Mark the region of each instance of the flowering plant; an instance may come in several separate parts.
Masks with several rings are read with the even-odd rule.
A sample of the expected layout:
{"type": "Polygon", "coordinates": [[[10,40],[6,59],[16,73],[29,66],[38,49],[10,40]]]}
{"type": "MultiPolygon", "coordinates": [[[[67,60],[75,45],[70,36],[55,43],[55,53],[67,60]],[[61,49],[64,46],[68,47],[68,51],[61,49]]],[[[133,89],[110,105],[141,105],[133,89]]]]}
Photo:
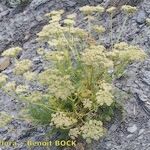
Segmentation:
{"type": "MultiPolygon", "coordinates": [[[[32,72],[32,61],[26,59],[22,60],[16,60],[14,71],[15,74],[25,79],[23,81],[24,85],[18,85],[14,82],[8,83],[4,86],[1,85],[7,82],[8,78],[6,75],[0,74],[0,85],[5,91],[9,93],[15,92],[18,97],[26,101],[29,115],[31,116],[39,122],[50,125],[56,129],[67,132],[69,137],[73,139],[81,137],[89,143],[93,140],[99,140],[106,132],[103,123],[110,120],[113,117],[114,111],[117,106],[115,99],[113,82],[117,77],[121,76],[126,66],[136,61],[140,61],[146,59],[146,54],[137,46],[130,45],[124,42],[120,42],[113,44],[111,48],[107,49],[102,45],[100,40],[96,40],[97,35],[99,35],[105,32],[105,28],[101,25],[95,23],[96,18],[94,14],[96,13],[100,14],[104,12],[104,8],[100,6],[83,6],[80,10],[84,15],[87,22],[87,28],[83,29],[75,26],[75,22],[76,14],[68,15],[61,25],[60,20],[64,10],[54,11],[45,15],[50,18],[49,24],[44,26],[41,32],[38,33],[38,41],[43,43],[45,45],[36,50],[46,64],[44,69],[41,73],[32,72]],[[37,85],[33,89],[32,85],[37,85]],[[7,90],[9,86],[9,91],[7,90]]],[[[21,49],[19,47],[7,50],[1,55],[9,57],[13,57],[19,53],[21,49]]],[[[124,6],[122,9],[127,12],[131,13],[136,10],[133,8],[124,6]],[[129,9],[134,9],[130,11],[129,9]]],[[[109,8],[107,12],[110,13],[114,12],[115,8],[109,8]]]]}

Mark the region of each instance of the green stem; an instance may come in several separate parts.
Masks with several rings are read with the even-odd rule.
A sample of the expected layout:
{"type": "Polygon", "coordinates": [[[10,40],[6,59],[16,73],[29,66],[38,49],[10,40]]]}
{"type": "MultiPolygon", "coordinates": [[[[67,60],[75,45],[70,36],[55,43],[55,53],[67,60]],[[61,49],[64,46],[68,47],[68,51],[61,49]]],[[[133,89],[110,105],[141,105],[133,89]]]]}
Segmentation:
{"type": "Polygon", "coordinates": [[[124,21],[120,31],[119,34],[118,38],[117,39],[116,43],[118,43],[121,37],[122,36],[125,29],[124,30],[128,17],[128,15],[127,15],[124,21]]]}
{"type": "Polygon", "coordinates": [[[57,111],[44,105],[45,104],[35,103],[31,103],[39,106],[40,106],[44,108],[45,108],[50,111],[57,112],[57,111]]]}
{"type": "Polygon", "coordinates": [[[113,46],[113,29],[112,25],[113,19],[112,20],[113,16],[113,13],[111,13],[111,15],[110,24],[111,31],[110,35],[111,33],[110,37],[111,41],[110,39],[111,43],[111,49],[113,46]]]}
{"type": "Polygon", "coordinates": [[[91,31],[91,23],[90,16],[88,16],[88,32],[90,35],[91,31]]]}

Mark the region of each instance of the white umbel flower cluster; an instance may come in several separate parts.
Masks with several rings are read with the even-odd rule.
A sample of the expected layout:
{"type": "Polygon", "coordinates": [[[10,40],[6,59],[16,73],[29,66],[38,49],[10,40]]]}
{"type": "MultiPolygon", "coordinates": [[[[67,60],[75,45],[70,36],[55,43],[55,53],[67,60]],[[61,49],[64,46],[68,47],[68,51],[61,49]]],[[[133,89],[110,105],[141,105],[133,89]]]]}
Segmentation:
{"type": "Polygon", "coordinates": [[[58,99],[65,100],[67,100],[67,97],[71,95],[74,91],[74,86],[73,86],[71,81],[70,80],[70,76],[66,75],[61,75],[58,70],[53,70],[49,69],[51,70],[47,70],[43,72],[39,75],[39,79],[40,83],[44,85],[48,85],[48,89],[49,93],[50,93],[55,97],[58,99]]]}
{"type": "Polygon", "coordinates": [[[71,126],[75,124],[76,122],[77,124],[77,119],[76,119],[72,117],[67,116],[66,113],[62,112],[56,112],[56,113],[51,115],[52,117],[50,126],[51,125],[57,126],[55,127],[58,128],[66,128],[71,126]]]}
{"type": "Polygon", "coordinates": [[[94,120],[90,120],[84,124],[81,128],[82,137],[86,140],[87,143],[91,143],[91,140],[99,140],[101,136],[102,138],[103,134],[104,136],[105,130],[103,127],[103,125],[101,121],[94,120]]]}
{"type": "Polygon", "coordinates": [[[15,48],[10,48],[6,50],[2,53],[2,56],[13,57],[15,57],[19,54],[22,49],[23,48],[17,47],[13,47],[15,48]]]}
{"type": "Polygon", "coordinates": [[[20,75],[24,74],[24,73],[30,69],[32,65],[32,61],[31,61],[27,59],[23,59],[25,60],[17,61],[16,60],[14,71],[15,74],[20,75]]]}

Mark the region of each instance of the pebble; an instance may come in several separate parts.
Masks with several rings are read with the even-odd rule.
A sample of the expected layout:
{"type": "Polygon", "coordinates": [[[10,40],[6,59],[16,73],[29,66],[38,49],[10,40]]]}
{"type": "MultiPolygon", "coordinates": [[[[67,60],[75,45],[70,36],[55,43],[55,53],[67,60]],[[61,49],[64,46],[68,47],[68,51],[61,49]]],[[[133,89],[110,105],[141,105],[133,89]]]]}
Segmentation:
{"type": "Polygon", "coordinates": [[[133,134],[129,134],[126,138],[129,138],[133,137],[133,134]]]}
{"type": "Polygon", "coordinates": [[[147,123],[148,127],[150,127],[150,118],[147,123]]]}
{"type": "Polygon", "coordinates": [[[146,14],[145,11],[141,10],[141,12],[140,10],[137,16],[137,19],[136,20],[138,24],[142,24],[145,23],[146,18],[146,14]]]}
{"type": "Polygon", "coordinates": [[[0,134],[4,134],[8,132],[9,131],[5,128],[0,128],[0,134]]]}
{"type": "Polygon", "coordinates": [[[132,133],[136,132],[138,128],[137,128],[136,124],[133,124],[133,125],[127,128],[127,131],[131,133],[132,133]]]}
{"type": "Polygon", "coordinates": [[[7,57],[4,57],[0,58],[0,71],[2,71],[6,69],[10,64],[10,59],[7,57]]]}
{"type": "Polygon", "coordinates": [[[140,129],[139,134],[140,135],[146,130],[144,129],[140,129]]]}

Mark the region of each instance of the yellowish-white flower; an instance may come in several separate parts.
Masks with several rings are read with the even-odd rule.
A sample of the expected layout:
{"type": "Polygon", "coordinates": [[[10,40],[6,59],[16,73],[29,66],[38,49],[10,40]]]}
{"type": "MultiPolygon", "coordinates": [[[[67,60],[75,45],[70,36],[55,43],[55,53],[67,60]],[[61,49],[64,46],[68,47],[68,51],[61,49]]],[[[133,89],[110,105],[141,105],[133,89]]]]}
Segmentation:
{"type": "Polygon", "coordinates": [[[46,14],[45,16],[49,17],[50,15],[50,17],[53,16],[62,15],[64,12],[64,10],[60,9],[62,10],[55,11],[57,10],[51,11],[51,12],[46,14]]]}
{"type": "Polygon", "coordinates": [[[103,9],[105,8],[99,5],[98,5],[96,6],[95,7],[95,11],[99,13],[103,13],[105,9],[103,9]]]}
{"type": "Polygon", "coordinates": [[[45,55],[45,59],[49,61],[55,61],[59,62],[63,60],[64,60],[65,56],[65,53],[62,51],[53,51],[49,52],[46,52],[45,55]]]}
{"type": "Polygon", "coordinates": [[[150,18],[148,18],[147,17],[146,22],[150,27],[150,18]]]}
{"type": "Polygon", "coordinates": [[[76,13],[72,13],[74,14],[67,15],[67,18],[72,20],[76,19],[76,13]]]}
{"type": "Polygon", "coordinates": [[[67,100],[67,96],[68,97],[73,93],[75,88],[74,87],[70,79],[70,76],[66,75],[62,75],[58,70],[54,70],[51,69],[47,70],[39,74],[39,78],[38,78],[41,84],[46,85],[48,85],[48,89],[49,93],[50,93],[55,97],[58,99],[65,100],[67,100]]]}
{"type": "Polygon", "coordinates": [[[81,133],[80,134],[80,129],[78,128],[74,128],[69,130],[69,135],[71,138],[71,139],[75,140],[77,137],[78,139],[78,137],[81,133]]]}
{"type": "Polygon", "coordinates": [[[58,23],[61,19],[61,15],[56,15],[58,16],[52,16],[50,21],[48,22],[51,23],[56,23],[54,22],[58,23]]]}
{"type": "Polygon", "coordinates": [[[72,26],[75,25],[75,21],[71,19],[65,19],[64,22],[64,24],[68,26],[72,26]]]}
{"type": "Polygon", "coordinates": [[[137,10],[137,8],[129,5],[124,5],[120,8],[127,14],[131,14],[136,12],[137,10]]]}
{"type": "Polygon", "coordinates": [[[42,102],[43,98],[43,93],[42,93],[38,91],[32,91],[31,94],[30,93],[27,97],[26,95],[26,99],[27,101],[35,103],[36,102],[42,102]]]}
{"type": "Polygon", "coordinates": [[[43,48],[39,48],[38,47],[37,52],[39,55],[44,55],[45,54],[45,50],[43,48]]]}
{"type": "Polygon", "coordinates": [[[56,113],[51,115],[52,119],[51,120],[51,125],[57,126],[55,127],[58,128],[63,128],[61,129],[68,127],[70,127],[76,123],[77,123],[77,119],[74,118],[70,116],[67,116],[67,114],[63,112],[56,112],[56,113]]]}
{"type": "Polygon", "coordinates": [[[18,85],[16,88],[15,92],[17,93],[15,94],[21,94],[25,92],[27,92],[28,88],[28,86],[24,85],[18,85]]]}
{"type": "Polygon", "coordinates": [[[113,104],[113,99],[114,97],[110,91],[104,90],[99,90],[96,94],[97,105],[98,104],[101,106],[105,104],[108,106],[111,106],[112,102],[113,104]]]}
{"type": "Polygon", "coordinates": [[[103,26],[99,25],[101,26],[95,25],[94,24],[93,28],[95,32],[100,33],[104,33],[106,30],[103,26]]]}
{"type": "Polygon", "coordinates": [[[87,6],[89,5],[85,6],[84,6],[80,8],[80,10],[83,14],[87,15],[91,15],[96,11],[96,7],[92,6],[87,6]]]}
{"type": "Polygon", "coordinates": [[[3,111],[1,111],[0,114],[0,127],[2,128],[6,126],[6,125],[12,121],[12,116],[9,114],[3,111]]]}
{"type": "Polygon", "coordinates": [[[116,43],[114,46],[114,48],[120,50],[124,50],[128,48],[129,47],[128,43],[124,42],[119,42],[121,43],[116,43]]]}
{"type": "Polygon", "coordinates": [[[85,99],[81,102],[83,103],[83,107],[86,108],[91,109],[92,107],[92,101],[88,99],[85,99]]]}
{"type": "Polygon", "coordinates": [[[34,72],[29,72],[29,71],[23,74],[23,75],[26,80],[30,81],[35,80],[36,76],[36,73],[34,72]]]}
{"type": "Polygon", "coordinates": [[[113,67],[113,62],[107,58],[105,52],[104,53],[105,49],[102,45],[97,46],[93,45],[95,46],[91,46],[90,48],[85,49],[85,51],[81,53],[81,59],[85,65],[89,66],[93,66],[94,68],[97,67],[108,68],[113,67]]]}
{"type": "Polygon", "coordinates": [[[16,61],[14,71],[15,74],[20,75],[24,73],[30,69],[32,65],[32,61],[31,61],[27,59],[23,59],[25,60],[16,61]]]}
{"type": "Polygon", "coordinates": [[[10,48],[6,50],[2,53],[2,56],[13,57],[15,57],[19,54],[22,49],[23,48],[17,47],[13,47],[15,48],[10,48]]]}
{"type": "Polygon", "coordinates": [[[105,128],[104,130],[103,125],[101,121],[94,120],[90,120],[87,122],[80,128],[82,137],[86,140],[87,143],[91,143],[92,140],[98,140],[104,135],[105,131],[105,128]]]}
{"type": "Polygon", "coordinates": [[[83,38],[87,37],[88,35],[88,33],[83,29],[79,28],[75,27],[77,28],[71,28],[70,31],[71,34],[76,37],[83,38]]]}
{"type": "Polygon", "coordinates": [[[14,81],[10,82],[9,82],[3,87],[4,91],[9,92],[14,92],[16,88],[16,82],[14,81]]]}
{"type": "Polygon", "coordinates": [[[111,92],[112,90],[112,85],[111,84],[106,82],[107,81],[102,80],[104,81],[100,81],[99,88],[103,90],[111,92]]]}
{"type": "Polygon", "coordinates": [[[0,73],[0,87],[2,87],[6,82],[8,77],[7,76],[7,75],[0,73]]]}
{"type": "Polygon", "coordinates": [[[112,6],[112,7],[109,8],[105,11],[111,14],[115,12],[117,8],[112,6]]]}

